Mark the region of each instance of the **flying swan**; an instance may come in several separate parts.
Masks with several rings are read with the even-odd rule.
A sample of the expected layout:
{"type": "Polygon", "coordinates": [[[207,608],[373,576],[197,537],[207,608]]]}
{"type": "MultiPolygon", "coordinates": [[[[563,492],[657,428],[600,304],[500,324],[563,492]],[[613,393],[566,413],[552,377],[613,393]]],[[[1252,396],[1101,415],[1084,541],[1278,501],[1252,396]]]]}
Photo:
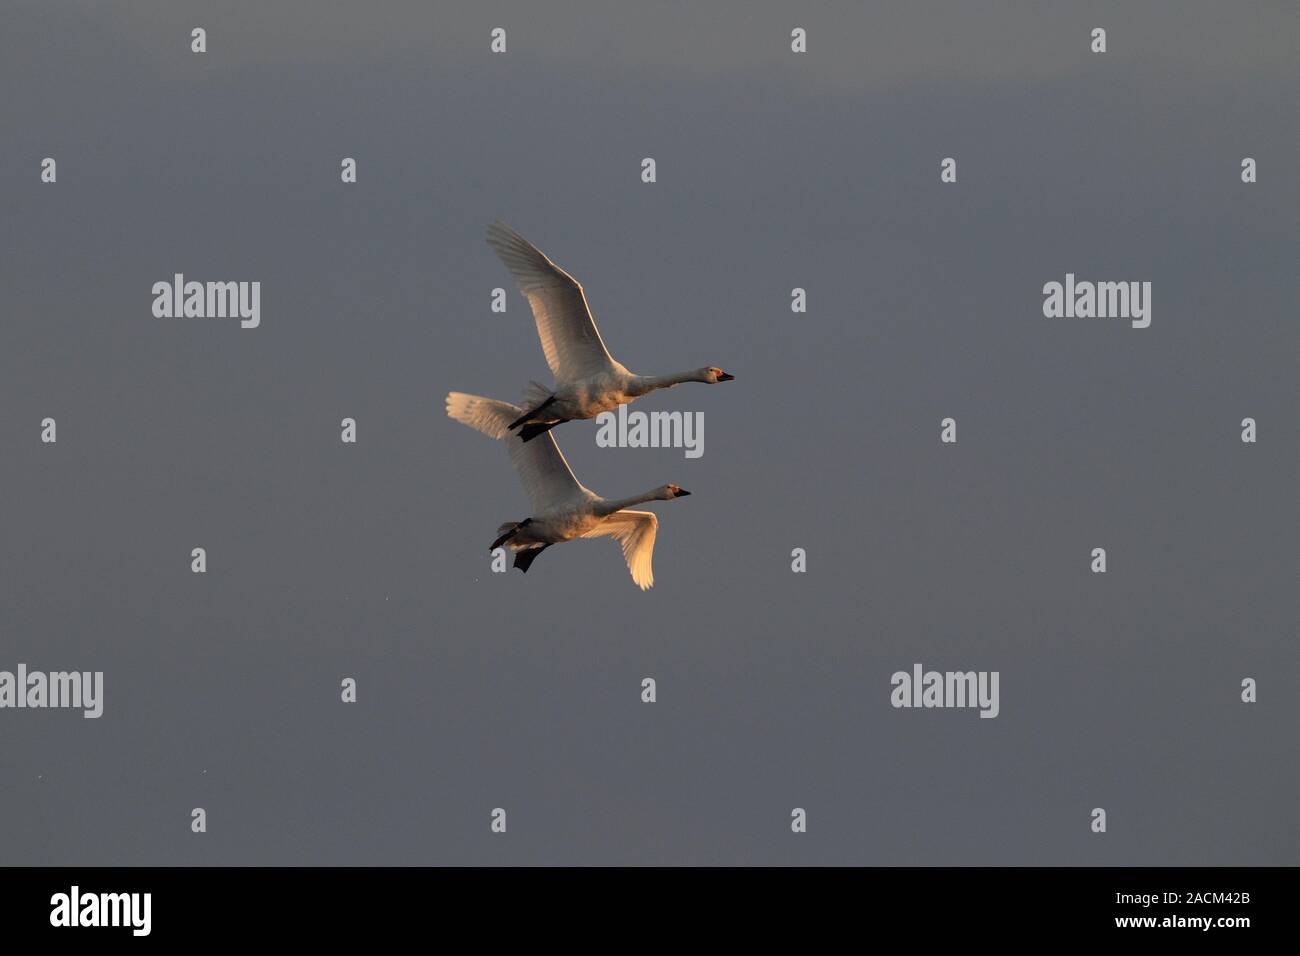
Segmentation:
{"type": "Polygon", "coordinates": [[[448,416],[495,439],[504,440],[512,462],[531,501],[533,516],[501,525],[490,550],[506,545],[514,554],[514,566],[526,573],[533,560],[548,546],[578,538],[613,537],[620,544],[633,581],[644,591],[653,585],[652,556],[658,520],[652,512],[627,510],[632,505],[655,500],[670,500],[690,493],[671,483],[627,499],[605,499],[580,485],[551,435],[545,433],[541,442],[526,444],[510,431],[511,425],[524,411],[509,403],[453,391],[445,398],[448,416]]]}
{"type": "Polygon", "coordinates": [[[609,354],[598,331],[579,282],[511,228],[497,221],[487,228],[487,243],[496,251],[530,304],[545,357],[557,383],[553,391],[533,381],[525,392],[525,410],[506,427],[519,430],[525,443],[563,422],[576,419],[589,419],[660,388],[668,388],[684,382],[721,383],[735,378],[721,369],[711,366],[663,376],[646,376],[632,373],[609,354]]]}

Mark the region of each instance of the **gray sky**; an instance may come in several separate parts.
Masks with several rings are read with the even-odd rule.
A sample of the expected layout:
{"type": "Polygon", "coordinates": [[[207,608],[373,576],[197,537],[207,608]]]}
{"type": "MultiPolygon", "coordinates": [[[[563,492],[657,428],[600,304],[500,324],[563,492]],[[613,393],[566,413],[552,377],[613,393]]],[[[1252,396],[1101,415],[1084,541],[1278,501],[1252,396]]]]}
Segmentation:
{"type": "Polygon", "coordinates": [[[104,670],[105,714],[0,710],[0,862],[30,864],[827,863],[850,864],[1297,864],[1296,699],[1297,211],[1295,102],[1300,16],[1293,4],[642,4],[558,4],[19,3],[0,37],[0,276],[6,319],[0,326],[0,668],[104,670]],[[528,506],[499,446],[443,416],[449,388],[515,400],[528,378],[550,381],[526,306],[482,235],[500,216],[582,280],[610,351],[634,370],[653,374],[716,363],[739,377],[727,387],[681,386],[636,407],[704,412],[706,452],[596,448],[594,422],[564,424],[555,434],[582,482],[612,497],[675,481],[693,497],[654,506],[661,519],[652,592],[639,593],[611,542],[579,542],[548,551],[526,576],[490,574],[485,544],[528,506]],[[177,271],[197,280],[261,280],[262,326],[152,318],[150,286],[177,271]],[[889,676],[912,666],[1000,671],[1000,715],[891,709],[889,676]],[[1043,318],[1041,287],[1065,277],[1152,282],[1153,324],[1043,318]],[[809,53],[789,53],[791,27],[809,29],[809,53]],[[339,183],[341,157],[358,158],[359,183],[339,183]],[[509,31],[506,56],[486,52],[494,26],[509,31]],[[511,289],[505,316],[487,309],[494,286],[511,289]],[[1108,29],[1108,54],[1087,52],[1092,27],[1108,29]],[[1108,574],[1088,573],[1091,548],[1107,548],[1108,574]],[[342,417],[358,419],[358,445],[339,443],[342,417]],[[1089,833],[1089,810],[1106,807],[1109,833],[1089,833]],[[1240,183],[1241,157],[1258,159],[1259,183],[1240,183]],[[489,833],[490,810],[508,809],[509,833],[489,833]],[[58,159],[58,184],[38,181],[42,157],[58,159]],[[208,53],[188,52],[192,27],[208,29],[208,53]],[[938,182],[942,157],[958,159],[958,183],[938,182]],[[358,703],[338,702],[342,677],[358,679],[358,703]],[[809,313],[789,312],[792,287],[808,289],[809,313]],[[658,703],[639,702],[641,677],[657,678],[658,703]],[[1238,701],[1245,676],[1259,680],[1258,704],[1238,701]],[[945,416],[958,419],[958,444],[938,442],[945,416]],[[791,548],[808,549],[808,573],[790,573],[791,548]],[[1244,416],[1259,421],[1258,444],[1238,440],[1244,416]],[[808,809],[808,834],[789,832],[794,806],[808,809]],[[44,417],[58,419],[58,444],[38,441],[44,417]],[[642,157],[657,159],[658,183],[639,182],[642,157]],[[196,546],[208,549],[208,574],[188,570],[196,546]],[[188,830],[196,806],[208,810],[208,834],[188,830]]]}

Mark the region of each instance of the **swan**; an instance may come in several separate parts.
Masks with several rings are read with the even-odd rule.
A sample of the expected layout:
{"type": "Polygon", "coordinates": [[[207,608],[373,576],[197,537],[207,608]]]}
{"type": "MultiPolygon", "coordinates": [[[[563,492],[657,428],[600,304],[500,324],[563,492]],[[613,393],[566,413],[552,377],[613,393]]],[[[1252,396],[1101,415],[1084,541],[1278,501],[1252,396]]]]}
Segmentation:
{"type": "Polygon", "coordinates": [[[721,383],[735,378],[714,365],[663,376],[648,376],[632,373],[609,354],[597,329],[580,283],[507,225],[496,221],[487,228],[487,241],[511,273],[531,308],[544,353],[557,385],[551,390],[533,381],[525,392],[524,403],[528,409],[507,425],[512,430],[518,427],[525,442],[568,420],[593,418],[657,389],[668,388],[684,382],[721,383]]]}
{"type": "Polygon", "coordinates": [[[502,524],[489,550],[507,546],[514,554],[514,566],[526,573],[532,562],[546,547],[578,538],[613,537],[620,545],[634,583],[644,591],[653,585],[652,558],[658,522],[653,512],[629,510],[629,506],[649,501],[674,499],[691,494],[675,484],[667,484],[640,495],[622,499],[605,499],[583,486],[576,478],[551,434],[544,434],[543,441],[527,444],[511,431],[510,426],[524,411],[513,404],[453,391],[445,397],[448,417],[505,442],[512,462],[529,497],[534,512],[531,517],[502,524]]]}

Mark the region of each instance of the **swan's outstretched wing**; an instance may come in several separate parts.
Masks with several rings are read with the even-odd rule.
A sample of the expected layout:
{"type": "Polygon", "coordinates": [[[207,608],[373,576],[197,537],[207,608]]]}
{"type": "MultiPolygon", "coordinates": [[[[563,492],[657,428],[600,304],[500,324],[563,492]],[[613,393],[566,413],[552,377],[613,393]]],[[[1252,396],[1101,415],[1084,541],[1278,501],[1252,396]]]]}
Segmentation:
{"type": "Polygon", "coordinates": [[[561,385],[614,369],[614,363],[598,332],[580,284],[538,249],[508,226],[498,222],[488,226],[487,240],[511,273],[524,296],[528,299],[545,356],[556,380],[561,385]]]}
{"type": "Polygon", "coordinates": [[[526,443],[507,427],[525,411],[509,403],[458,392],[450,392],[446,400],[447,415],[452,418],[492,437],[504,441],[513,464],[530,499],[534,513],[539,513],[552,506],[587,497],[591,493],[579,483],[549,432],[539,435],[526,443]]]}
{"type": "Polygon", "coordinates": [[[607,517],[596,528],[583,536],[589,538],[607,536],[615,538],[620,544],[633,580],[643,591],[653,586],[652,558],[658,523],[655,513],[630,510],[620,510],[607,517]]]}

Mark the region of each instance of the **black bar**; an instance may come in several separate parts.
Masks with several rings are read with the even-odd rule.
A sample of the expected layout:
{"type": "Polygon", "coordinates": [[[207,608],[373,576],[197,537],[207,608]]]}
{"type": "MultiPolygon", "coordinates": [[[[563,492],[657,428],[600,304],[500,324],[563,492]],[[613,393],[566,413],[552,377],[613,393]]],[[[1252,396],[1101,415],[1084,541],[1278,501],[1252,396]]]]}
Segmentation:
{"type": "Polygon", "coordinates": [[[548,928],[535,944],[557,927],[608,924],[622,934],[659,936],[700,921],[742,936],[836,928],[882,940],[898,932],[928,944],[936,939],[1025,940],[1053,937],[1182,942],[1201,937],[1227,943],[1285,930],[1296,883],[1293,868],[1058,868],[692,869],[158,868],[69,869],[65,868],[0,869],[0,917],[7,940],[31,937],[89,942],[132,937],[144,926],[143,909],[122,909],[118,927],[54,926],[52,921],[70,913],[74,885],[85,917],[100,913],[102,894],[149,893],[149,938],[172,942],[238,942],[281,938],[329,943],[394,939],[433,928],[446,933],[475,927],[499,936],[548,928]],[[68,898],[62,914],[58,893],[68,898]]]}

